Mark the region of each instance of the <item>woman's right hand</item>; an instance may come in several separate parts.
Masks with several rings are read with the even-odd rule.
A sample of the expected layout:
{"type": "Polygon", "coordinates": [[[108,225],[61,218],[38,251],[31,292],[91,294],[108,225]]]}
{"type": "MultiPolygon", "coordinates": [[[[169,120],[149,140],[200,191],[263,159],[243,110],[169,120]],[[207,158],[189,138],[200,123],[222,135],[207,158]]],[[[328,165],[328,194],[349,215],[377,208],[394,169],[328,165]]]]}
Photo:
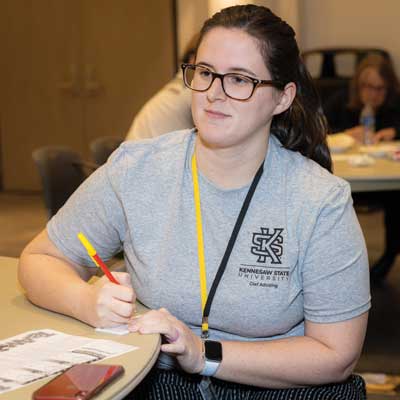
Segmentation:
{"type": "Polygon", "coordinates": [[[93,284],[88,286],[87,311],[86,309],[87,316],[85,320],[94,327],[109,327],[121,324],[127,324],[130,318],[134,313],[136,309],[135,307],[136,295],[131,285],[130,275],[125,272],[112,272],[113,275],[120,284],[118,285],[110,282],[106,276],[99,279],[93,284]]]}
{"type": "Polygon", "coordinates": [[[362,143],[363,141],[364,134],[364,130],[363,126],[359,125],[352,128],[348,129],[343,132],[348,135],[349,135],[354,138],[357,142],[362,143]]]}

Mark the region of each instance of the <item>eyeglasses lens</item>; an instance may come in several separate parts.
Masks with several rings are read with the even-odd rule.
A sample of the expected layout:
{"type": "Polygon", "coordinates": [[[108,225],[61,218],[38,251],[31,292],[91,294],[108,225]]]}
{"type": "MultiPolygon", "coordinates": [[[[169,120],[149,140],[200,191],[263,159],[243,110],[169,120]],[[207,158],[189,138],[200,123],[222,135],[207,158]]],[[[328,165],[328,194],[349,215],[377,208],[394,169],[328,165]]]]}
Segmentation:
{"type": "MultiPolygon", "coordinates": [[[[245,100],[249,98],[252,94],[254,86],[253,82],[249,79],[239,74],[235,74],[226,74],[222,76],[223,82],[223,89],[226,95],[234,99],[245,100]]],[[[185,69],[185,73],[184,77],[186,85],[195,91],[205,91],[209,89],[214,79],[213,72],[206,68],[199,66],[187,66],[185,69]]]]}

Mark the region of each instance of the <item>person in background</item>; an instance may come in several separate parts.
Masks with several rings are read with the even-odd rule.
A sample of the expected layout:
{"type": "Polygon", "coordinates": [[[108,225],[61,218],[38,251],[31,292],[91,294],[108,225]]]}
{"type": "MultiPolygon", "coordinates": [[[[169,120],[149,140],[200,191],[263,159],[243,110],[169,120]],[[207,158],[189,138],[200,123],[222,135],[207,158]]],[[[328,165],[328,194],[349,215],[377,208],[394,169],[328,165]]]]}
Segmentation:
{"type": "MultiPolygon", "coordinates": [[[[173,131],[188,128],[192,128],[194,125],[191,112],[191,92],[184,84],[180,70],[173,79],[169,82],[158,92],[145,103],[135,117],[126,137],[126,140],[137,140],[155,137],[173,131]]],[[[186,63],[193,61],[195,49],[199,35],[197,34],[192,37],[187,46],[183,56],[182,61],[186,63]]]]}
{"type": "Polygon", "coordinates": [[[366,399],[362,378],[351,374],[361,353],[370,305],[368,262],[364,239],[353,208],[349,184],[331,173],[331,160],[326,141],[326,124],[311,78],[301,60],[293,29],[267,8],[254,5],[227,7],[206,21],[202,29],[194,63],[183,63],[184,83],[192,90],[192,113],[196,128],[169,133],[149,140],[124,142],[105,164],[93,173],[22,253],[19,266],[19,279],[32,303],[74,317],[91,325],[105,327],[126,323],[132,332],[162,335],[161,353],[157,365],[133,393],[133,399],[221,399],[225,398],[268,399],[366,399]],[[114,273],[122,285],[115,285],[103,277],[93,285],[85,282],[96,270],[76,236],[76,232],[84,232],[104,260],[123,249],[128,273],[114,273]],[[136,298],[152,311],[132,317],[136,298]]]}
{"type": "MultiPolygon", "coordinates": [[[[400,87],[399,82],[390,59],[374,54],[363,59],[358,67],[347,92],[340,92],[332,96],[326,105],[325,114],[332,132],[343,132],[352,136],[361,144],[363,137],[363,127],[359,124],[361,111],[365,104],[370,104],[375,112],[375,127],[376,131],[373,138],[373,142],[396,140],[400,139],[400,87]]],[[[384,280],[394,264],[395,259],[400,250],[400,191],[386,191],[384,192],[369,192],[353,194],[355,201],[365,203],[378,203],[383,207],[384,213],[385,239],[385,249],[383,255],[373,265],[371,269],[371,279],[373,283],[380,284],[384,280]]]]}
{"type": "Polygon", "coordinates": [[[371,54],[363,59],[358,66],[349,86],[349,90],[340,91],[332,96],[327,102],[325,109],[325,114],[328,120],[332,133],[343,132],[350,135],[359,142],[362,143],[363,139],[364,130],[360,123],[360,115],[363,108],[368,103],[375,112],[375,134],[373,140],[374,142],[385,141],[400,139],[400,85],[392,64],[389,58],[376,54],[371,54]]]}

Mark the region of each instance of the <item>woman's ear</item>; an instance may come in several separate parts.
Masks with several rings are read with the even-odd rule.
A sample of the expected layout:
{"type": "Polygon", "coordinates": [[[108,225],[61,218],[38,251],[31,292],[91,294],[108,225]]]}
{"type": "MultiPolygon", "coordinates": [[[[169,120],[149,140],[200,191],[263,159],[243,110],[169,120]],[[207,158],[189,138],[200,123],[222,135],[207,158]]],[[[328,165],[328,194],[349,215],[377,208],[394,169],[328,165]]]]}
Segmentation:
{"type": "Polygon", "coordinates": [[[277,115],[284,112],[285,111],[290,107],[296,95],[296,87],[295,83],[291,82],[287,83],[282,91],[278,92],[277,97],[278,101],[274,111],[272,115],[277,115]]]}

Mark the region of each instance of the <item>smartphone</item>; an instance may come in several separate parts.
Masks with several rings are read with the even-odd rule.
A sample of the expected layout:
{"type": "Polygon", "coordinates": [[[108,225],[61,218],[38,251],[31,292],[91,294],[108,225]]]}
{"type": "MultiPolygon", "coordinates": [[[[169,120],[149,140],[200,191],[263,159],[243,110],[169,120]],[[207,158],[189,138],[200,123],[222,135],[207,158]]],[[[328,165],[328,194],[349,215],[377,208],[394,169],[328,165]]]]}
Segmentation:
{"type": "Polygon", "coordinates": [[[102,390],[107,385],[123,374],[124,370],[123,366],[117,365],[91,364],[80,364],[72,367],[47,383],[33,393],[33,400],[84,400],[89,399],[102,390]]]}

